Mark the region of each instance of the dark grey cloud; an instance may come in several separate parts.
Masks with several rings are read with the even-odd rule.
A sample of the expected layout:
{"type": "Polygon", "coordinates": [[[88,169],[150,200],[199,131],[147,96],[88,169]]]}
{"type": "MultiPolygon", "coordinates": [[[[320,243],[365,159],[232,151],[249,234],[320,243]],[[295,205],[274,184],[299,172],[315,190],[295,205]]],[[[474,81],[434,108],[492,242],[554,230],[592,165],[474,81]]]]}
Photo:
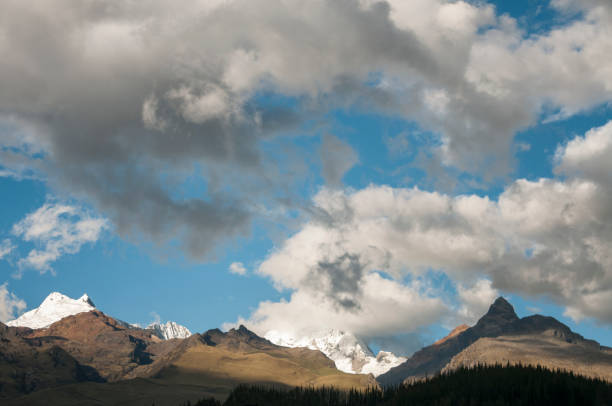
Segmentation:
{"type": "MultiPolygon", "coordinates": [[[[388,18],[389,8],[383,4],[365,10],[352,0],[328,3],[232,2],[223,5],[187,3],[181,8],[162,1],[106,3],[92,0],[75,4],[60,0],[52,3],[26,4],[10,0],[1,6],[0,48],[5,56],[0,64],[0,113],[25,124],[19,131],[28,131],[28,147],[18,155],[13,150],[2,150],[2,166],[15,176],[33,169],[59,192],[87,201],[111,219],[120,234],[164,243],[177,238],[192,257],[201,258],[210,253],[218,241],[248,232],[250,220],[279,184],[295,182],[280,171],[270,172],[271,165],[260,148],[260,140],[295,129],[303,121],[305,113],[284,106],[259,104],[254,95],[261,88],[295,95],[327,89],[337,76],[362,77],[370,70],[366,61],[384,59],[424,66],[430,64],[426,51],[411,33],[397,30],[388,18]],[[195,175],[202,194],[194,196],[184,193],[180,183],[195,175]],[[40,151],[43,161],[37,162],[34,150],[40,151]],[[316,82],[328,76],[330,84],[316,82]]],[[[325,176],[336,183],[351,160],[349,145],[331,142],[341,164],[325,162],[325,176]]],[[[10,146],[10,135],[3,131],[3,146],[10,146]]]]}
{"type": "Polygon", "coordinates": [[[355,311],[360,309],[361,284],[365,271],[365,267],[360,260],[359,255],[346,253],[332,260],[325,260],[319,261],[315,269],[312,270],[311,276],[307,278],[307,283],[312,284],[313,288],[323,293],[333,301],[338,306],[347,311],[355,311]]]}

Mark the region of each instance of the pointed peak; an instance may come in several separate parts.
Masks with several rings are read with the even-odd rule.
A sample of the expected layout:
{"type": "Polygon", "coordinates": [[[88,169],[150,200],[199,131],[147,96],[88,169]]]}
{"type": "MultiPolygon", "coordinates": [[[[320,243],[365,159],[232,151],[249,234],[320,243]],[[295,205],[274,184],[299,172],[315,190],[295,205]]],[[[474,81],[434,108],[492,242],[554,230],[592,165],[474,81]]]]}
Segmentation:
{"type": "Polygon", "coordinates": [[[516,319],[517,317],[513,307],[504,297],[500,296],[494,302],[490,307],[487,313],[489,315],[494,314],[492,315],[500,314],[513,315],[516,319]]]}
{"type": "Polygon", "coordinates": [[[240,334],[241,335],[253,336],[257,335],[255,333],[251,331],[245,326],[241,324],[238,328],[239,329],[232,329],[232,331],[234,331],[240,334]]]}
{"type": "Polygon", "coordinates": [[[502,297],[498,297],[490,307],[488,311],[478,322],[475,327],[483,331],[488,331],[490,333],[499,329],[508,324],[520,320],[515,312],[513,307],[507,300],[502,297]]]}
{"type": "Polygon", "coordinates": [[[91,298],[89,297],[87,293],[84,293],[78,300],[83,303],[87,304],[93,307],[95,307],[95,305],[91,298]]]}
{"type": "Polygon", "coordinates": [[[39,307],[31,310],[23,314],[18,318],[9,322],[10,326],[28,327],[33,329],[44,328],[66,317],[80,313],[94,311],[95,307],[87,295],[83,295],[80,299],[75,300],[59,292],[52,292],[47,296],[39,307]]]}
{"type": "Polygon", "coordinates": [[[237,338],[241,340],[251,341],[252,339],[259,340],[263,340],[267,342],[267,340],[257,335],[257,334],[250,330],[244,325],[240,325],[237,329],[233,328],[227,332],[226,336],[237,338]]]}

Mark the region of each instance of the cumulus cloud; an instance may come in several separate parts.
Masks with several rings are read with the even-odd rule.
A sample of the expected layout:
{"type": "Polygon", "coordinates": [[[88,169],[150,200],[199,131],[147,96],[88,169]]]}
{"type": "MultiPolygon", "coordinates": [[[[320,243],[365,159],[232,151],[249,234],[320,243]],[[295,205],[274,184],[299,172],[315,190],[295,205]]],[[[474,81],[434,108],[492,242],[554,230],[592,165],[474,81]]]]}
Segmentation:
{"type": "Polygon", "coordinates": [[[246,275],[247,271],[243,263],[239,262],[234,262],[230,264],[229,269],[230,273],[231,273],[239,275],[246,275]]]}
{"type": "Polygon", "coordinates": [[[19,269],[34,269],[43,273],[52,270],[51,264],[64,255],[77,253],[84,244],[97,242],[102,231],[108,228],[107,220],[92,216],[78,207],[52,202],[47,202],[41,207],[24,218],[13,226],[12,233],[24,241],[33,243],[38,247],[29,251],[28,255],[18,261],[19,269]]]}
{"type": "Polygon", "coordinates": [[[5,284],[0,285],[0,322],[5,323],[18,317],[26,308],[26,302],[18,297],[13,293],[8,290],[8,282],[3,283],[5,284]]]}
{"type": "Polygon", "coordinates": [[[372,185],[358,192],[322,189],[313,200],[321,215],[314,217],[266,258],[257,272],[271,279],[279,290],[293,291],[288,301],[260,303],[248,322],[256,329],[316,330],[328,326],[343,328],[365,336],[409,332],[449,316],[472,323],[484,313],[501,290],[534,297],[546,297],[566,307],[566,314],[575,319],[590,317],[612,324],[612,257],[609,252],[612,235],[612,209],[609,203],[612,187],[609,176],[603,176],[596,164],[608,165],[607,159],[598,160],[612,140],[609,123],[572,140],[557,151],[557,169],[568,176],[564,179],[515,180],[495,200],[475,195],[454,196],[412,188],[406,189],[372,185]],[[456,296],[436,289],[428,281],[432,271],[444,272],[456,289],[456,296]],[[297,317],[308,313],[307,308],[317,308],[315,317],[297,317]],[[392,277],[383,279],[381,272],[392,277]]]}
{"type": "Polygon", "coordinates": [[[612,121],[601,127],[590,130],[582,137],[576,137],[563,146],[558,147],[555,156],[557,162],[556,173],[585,177],[593,179],[602,184],[612,184],[612,161],[609,156],[612,156],[612,121]]]}
{"type": "MultiPolygon", "coordinates": [[[[0,173],[4,176],[34,176],[46,179],[55,189],[85,200],[110,219],[120,234],[161,243],[180,241],[185,252],[198,259],[208,257],[220,241],[248,233],[250,221],[261,205],[275,205],[277,186],[294,184],[296,173],[276,168],[283,163],[260,146],[280,135],[294,134],[309,119],[325,120],[332,108],[360,108],[413,120],[435,135],[430,144],[437,162],[485,177],[506,175],[512,166],[512,142],[516,131],[534,123],[544,107],[552,107],[561,118],[611,100],[609,16],[598,1],[585,1],[588,13],[548,32],[526,36],[510,16],[497,16],[492,5],[462,1],[401,0],[283,1],[276,0],[184,1],[180,5],[162,0],[114,2],[112,6],[89,0],[75,4],[66,0],[51,3],[8,0],[0,6],[0,52],[11,57],[0,60],[0,121],[14,125],[15,131],[0,131],[0,173]],[[296,104],[272,105],[259,97],[268,92],[297,100],[296,104]],[[194,178],[204,192],[196,196],[181,191],[180,184],[194,178]],[[15,139],[24,140],[19,148],[14,148],[15,139]]],[[[342,147],[343,159],[336,162],[323,157],[325,179],[335,185],[356,159],[342,147]]]]}
{"type": "Polygon", "coordinates": [[[360,291],[358,300],[348,305],[342,302],[347,300],[340,294],[337,298],[330,296],[329,292],[321,292],[310,286],[307,280],[303,287],[295,290],[287,301],[283,300],[277,302],[265,301],[261,303],[248,320],[239,319],[237,323],[243,323],[262,335],[271,330],[278,330],[296,337],[333,328],[352,332],[362,337],[387,337],[396,333],[413,333],[446,315],[449,309],[441,299],[428,295],[423,291],[428,289],[425,283],[417,283],[407,286],[386,278],[375,272],[366,273],[359,281],[360,291]]]}

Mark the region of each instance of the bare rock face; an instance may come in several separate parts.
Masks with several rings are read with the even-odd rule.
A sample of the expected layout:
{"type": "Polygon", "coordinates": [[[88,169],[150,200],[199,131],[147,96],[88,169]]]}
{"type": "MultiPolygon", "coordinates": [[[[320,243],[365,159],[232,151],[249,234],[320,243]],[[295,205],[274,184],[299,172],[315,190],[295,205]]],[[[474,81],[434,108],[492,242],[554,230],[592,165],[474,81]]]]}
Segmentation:
{"type": "MultiPolygon", "coordinates": [[[[612,366],[612,362],[597,342],[585,339],[554,318],[539,315],[535,315],[519,319],[510,303],[500,296],[490,307],[488,311],[474,326],[458,332],[453,332],[443,339],[417,352],[404,363],[377,378],[382,385],[393,385],[433,375],[443,370],[451,369],[461,365],[472,365],[479,362],[486,363],[501,363],[514,362],[531,363],[539,359],[542,365],[562,365],[571,370],[573,365],[580,369],[592,357],[602,356],[603,364],[612,366]],[[567,358],[562,364],[558,355],[569,349],[568,344],[572,344],[573,357],[567,358]],[[533,348],[528,347],[529,342],[533,343],[533,348]],[[507,351],[503,350],[505,345],[509,345],[507,351]],[[508,337],[514,337],[511,341],[508,337]],[[457,355],[465,351],[462,355],[457,355]]],[[[598,367],[602,371],[608,368],[598,367]]],[[[601,376],[592,374],[588,376],[601,376]]]]}

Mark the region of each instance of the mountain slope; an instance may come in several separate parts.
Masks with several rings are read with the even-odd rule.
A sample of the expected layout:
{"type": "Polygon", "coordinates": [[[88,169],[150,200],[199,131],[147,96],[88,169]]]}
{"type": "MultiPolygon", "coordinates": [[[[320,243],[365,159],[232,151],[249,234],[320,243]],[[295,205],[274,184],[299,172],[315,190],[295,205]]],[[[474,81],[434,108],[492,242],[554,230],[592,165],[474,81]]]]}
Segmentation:
{"type": "MultiPolygon", "coordinates": [[[[450,363],[449,368],[481,362],[493,363],[510,361],[527,363],[536,360],[541,360],[541,365],[545,365],[545,360],[550,359],[550,365],[560,365],[560,359],[568,348],[566,344],[570,343],[575,346],[570,348],[575,354],[573,361],[575,366],[581,366],[594,356],[606,360],[604,365],[608,365],[605,351],[594,341],[585,339],[554,318],[536,315],[519,319],[510,303],[500,296],[491,306],[488,312],[472,327],[466,329],[454,336],[450,335],[442,340],[417,352],[403,364],[378,377],[378,381],[384,385],[398,384],[405,380],[419,379],[425,376],[430,376],[444,369],[450,363]],[[533,343],[531,350],[526,344],[533,343]],[[509,345],[507,351],[503,350],[505,345],[509,345]],[[465,350],[463,355],[457,356],[465,350]],[[472,346],[470,350],[465,349],[472,346]]],[[[567,361],[564,365],[572,366],[567,361]]]]}
{"type": "Polygon", "coordinates": [[[380,351],[378,355],[374,356],[367,344],[352,334],[333,329],[297,339],[293,337],[285,335],[275,330],[266,333],[265,337],[272,342],[278,345],[293,348],[304,347],[315,350],[319,350],[329,358],[335,362],[336,368],[344,372],[351,373],[371,374],[377,376],[400,364],[407,359],[403,357],[397,357],[392,352],[380,351]]]}
{"type": "Polygon", "coordinates": [[[182,353],[178,354],[154,376],[167,382],[201,382],[214,383],[229,390],[238,383],[271,384],[290,386],[315,386],[332,385],[346,388],[376,386],[375,380],[369,376],[344,373],[336,369],[334,363],[318,351],[302,348],[287,348],[278,346],[248,330],[243,326],[225,333],[217,329],[210,330],[201,335],[194,335],[185,341],[182,353]]]}
{"type": "Polygon", "coordinates": [[[75,300],[58,292],[53,292],[45,299],[39,307],[25,313],[18,318],[7,323],[8,326],[15,327],[26,327],[34,329],[45,328],[58,321],[68,316],[95,310],[95,306],[87,294],[75,300]]]}
{"type": "Polygon", "coordinates": [[[128,326],[124,323],[106,315],[98,310],[94,310],[66,317],[44,329],[33,330],[25,337],[42,339],[60,347],[73,356],[81,363],[95,368],[105,380],[116,381],[125,378],[127,374],[135,374],[138,368],[152,363],[159,357],[171,350],[177,343],[170,341],[165,341],[154,335],[152,330],[146,330],[128,326]]]}
{"type": "Polygon", "coordinates": [[[73,383],[87,381],[101,382],[103,380],[93,368],[82,365],[64,350],[57,346],[47,343],[43,340],[33,339],[26,339],[22,335],[27,333],[29,329],[10,327],[0,323],[0,398],[8,398],[46,388],[73,383]]]}
{"type": "Polygon", "coordinates": [[[595,342],[589,340],[569,338],[558,330],[552,329],[534,334],[519,334],[480,339],[453,357],[442,371],[447,372],[463,367],[471,367],[475,365],[491,365],[500,364],[541,366],[553,370],[559,369],[569,371],[582,376],[601,379],[612,382],[612,349],[600,346],[595,342]]]}

